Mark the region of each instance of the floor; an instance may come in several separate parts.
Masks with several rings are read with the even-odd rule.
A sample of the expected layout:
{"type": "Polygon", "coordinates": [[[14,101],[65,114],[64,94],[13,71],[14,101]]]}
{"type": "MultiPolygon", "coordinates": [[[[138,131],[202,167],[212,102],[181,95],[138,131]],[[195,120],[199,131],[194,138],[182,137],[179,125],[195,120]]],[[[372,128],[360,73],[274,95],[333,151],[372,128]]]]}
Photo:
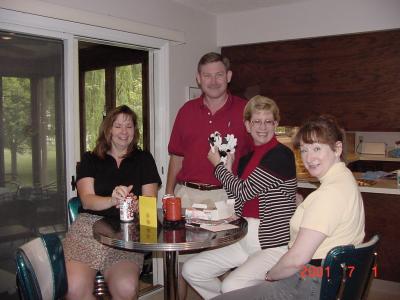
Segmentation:
{"type": "Polygon", "coordinates": [[[396,300],[400,299],[400,282],[387,281],[376,279],[372,282],[372,284],[369,295],[368,296],[368,300],[396,300]]]}
{"type": "MultiPolygon", "coordinates": [[[[384,280],[375,279],[372,284],[368,298],[368,300],[400,300],[400,282],[382,281],[384,280]]],[[[163,289],[161,288],[150,293],[140,297],[140,300],[164,300],[163,293],[163,289]]],[[[191,287],[188,291],[188,295],[186,300],[200,300],[202,299],[191,287]]]]}

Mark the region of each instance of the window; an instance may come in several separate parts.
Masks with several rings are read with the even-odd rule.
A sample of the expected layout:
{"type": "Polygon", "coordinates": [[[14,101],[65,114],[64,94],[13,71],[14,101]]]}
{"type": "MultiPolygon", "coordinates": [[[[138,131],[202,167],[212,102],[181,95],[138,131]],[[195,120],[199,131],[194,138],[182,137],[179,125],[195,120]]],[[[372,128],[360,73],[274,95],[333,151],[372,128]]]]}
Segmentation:
{"type": "MultiPolygon", "coordinates": [[[[40,16],[30,13],[27,5],[26,12],[18,12],[19,7],[10,2],[10,10],[0,8],[0,31],[16,31],[26,33],[28,37],[35,38],[42,43],[46,40],[37,37],[47,37],[65,46],[57,64],[53,64],[54,70],[64,63],[63,70],[54,78],[55,96],[55,112],[54,118],[56,135],[56,157],[61,163],[57,165],[57,180],[63,181],[66,186],[66,199],[76,195],[71,184],[75,175],[76,162],[80,160],[80,143],[82,139],[78,133],[83,118],[78,114],[83,111],[79,109],[79,92],[84,91],[74,84],[79,80],[79,59],[83,56],[78,54],[78,44],[81,49],[82,41],[91,38],[104,44],[121,45],[120,49],[127,49],[122,47],[138,45],[145,57],[138,61],[121,64],[117,66],[142,63],[142,77],[147,83],[143,82],[142,87],[143,99],[151,99],[147,102],[143,102],[143,127],[147,126],[144,145],[150,144],[149,150],[154,154],[161,177],[165,183],[165,175],[163,171],[168,160],[168,155],[166,151],[169,133],[169,94],[168,90],[169,84],[168,70],[170,45],[184,41],[182,36],[178,31],[176,36],[158,35],[159,27],[155,35],[138,34],[109,28],[103,24],[103,20],[110,21],[107,16],[99,15],[94,20],[92,25],[79,24],[66,20],[57,19],[57,16],[40,16]]],[[[0,253],[0,271],[6,270],[7,273],[0,272],[0,278],[2,282],[2,287],[7,286],[10,290],[15,290],[15,263],[11,258],[20,241],[1,244],[0,253]]],[[[0,78],[7,76],[3,73],[10,64],[2,63],[10,57],[2,55],[6,53],[13,55],[13,49],[6,48],[0,39],[0,78]]],[[[153,276],[154,284],[163,283],[162,260],[153,256],[154,265],[153,276]]],[[[31,69],[39,69],[43,66],[32,66],[24,60],[15,59],[31,69]]],[[[132,25],[129,21],[122,20],[122,27],[132,25]]],[[[86,70],[107,69],[103,65],[86,70]]],[[[0,151],[0,162],[4,161],[4,152],[0,151]]],[[[3,139],[0,138],[0,149],[3,149],[3,139]]],[[[25,56],[29,53],[28,49],[22,50],[25,56]]],[[[85,11],[79,11],[79,16],[85,15],[85,11]]],[[[64,214],[66,207],[66,202],[61,210],[64,214]]],[[[39,51],[46,52],[43,44],[39,51]]],[[[27,207],[21,213],[22,217],[27,211],[27,207]]],[[[0,137],[4,133],[0,126],[0,137]]],[[[3,99],[2,92],[0,88],[0,99],[3,99]]],[[[17,299],[18,295],[14,294],[12,299],[17,299]]],[[[0,115],[4,116],[4,112],[0,110],[0,115]]],[[[0,185],[0,194],[4,191],[0,185]]]]}
{"type": "Polygon", "coordinates": [[[80,92],[81,144],[81,153],[91,150],[94,148],[98,134],[98,129],[101,123],[102,119],[110,109],[123,104],[127,105],[133,109],[138,117],[138,124],[141,137],[139,143],[140,147],[148,150],[150,146],[149,138],[148,85],[148,52],[146,51],[84,42],[79,42],[80,92]]]}

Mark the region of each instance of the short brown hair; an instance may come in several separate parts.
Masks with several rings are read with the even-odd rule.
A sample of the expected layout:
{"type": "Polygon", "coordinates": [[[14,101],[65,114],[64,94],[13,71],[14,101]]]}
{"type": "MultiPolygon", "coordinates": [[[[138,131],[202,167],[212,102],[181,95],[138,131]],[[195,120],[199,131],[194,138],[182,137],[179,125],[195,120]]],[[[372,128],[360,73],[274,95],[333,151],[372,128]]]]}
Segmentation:
{"type": "Polygon", "coordinates": [[[269,111],[273,114],[274,120],[275,121],[279,122],[280,120],[280,116],[279,109],[275,101],[267,97],[259,95],[256,95],[249,100],[245,106],[243,115],[244,121],[250,121],[251,119],[252,114],[257,110],[262,110],[269,111]]]}
{"type": "Polygon", "coordinates": [[[296,149],[300,149],[300,142],[307,144],[318,143],[325,144],[329,145],[332,151],[336,150],[336,142],[342,142],[344,150],[344,146],[345,133],[343,129],[338,125],[336,120],[333,116],[329,115],[321,115],[316,117],[313,117],[308,120],[302,125],[293,139],[293,145],[296,149]]]}
{"type": "Polygon", "coordinates": [[[202,72],[201,71],[201,67],[204,65],[215,62],[222,62],[225,67],[226,71],[229,71],[230,69],[230,62],[228,58],[223,56],[220,54],[213,52],[209,52],[201,57],[198,63],[198,73],[202,72]]]}
{"type": "Polygon", "coordinates": [[[107,116],[103,120],[100,126],[99,131],[99,135],[97,139],[95,149],[94,147],[93,153],[99,157],[104,159],[106,154],[111,148],[111,130],[115,121],[120,114],[124,115],[132,120],[134,127],[134,136],[132,141],[128,147],[127,154],[124,156],[128,156],[138,148],[138,141],[140,136],[139,129],[137,125],[137,117],[134,111],[126,105],[121,105],[108,112],[107,116]]]}

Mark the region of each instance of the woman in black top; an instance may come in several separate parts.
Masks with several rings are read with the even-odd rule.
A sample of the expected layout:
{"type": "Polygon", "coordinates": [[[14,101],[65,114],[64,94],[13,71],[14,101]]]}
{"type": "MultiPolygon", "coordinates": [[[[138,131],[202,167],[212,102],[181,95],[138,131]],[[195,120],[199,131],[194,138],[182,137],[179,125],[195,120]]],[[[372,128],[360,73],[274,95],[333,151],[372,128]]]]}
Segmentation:
{"type": "Polygon", "coordinates": [[[101,244],[93,238],[92,229],[93,223],[103,216],[110,216],[119,217],[119,201],[124,199],[130,193],[137,195],[156,196],[158,188],[161,182],[154,159],[150,153],[139,149],[137,143],[139,136],[136,114],[128,107],[124,105],[112,110],[103,121],[100,130],[95,149],[84,154],[77,175],[77,189],[83,208],[78,218],[72,225],[64,241],[64,250],[68,279],[68,290],[67,299],[95,299],[92,294],[95,276],[98,269],[103,272],[113,299],[136,299],[138,295],[138,283],[143,261],[143,254],[116,249],[101,244]]]}

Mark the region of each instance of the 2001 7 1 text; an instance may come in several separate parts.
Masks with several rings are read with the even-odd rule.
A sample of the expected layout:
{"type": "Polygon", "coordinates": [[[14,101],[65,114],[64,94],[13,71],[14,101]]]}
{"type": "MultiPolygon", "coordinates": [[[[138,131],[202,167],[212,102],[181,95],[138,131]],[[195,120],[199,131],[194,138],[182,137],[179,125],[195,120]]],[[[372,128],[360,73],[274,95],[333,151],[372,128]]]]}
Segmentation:
{"type": "MultiPolygon", "coordinates": [[[[307,277],[314,278],[322,278],[324,274],[325,274],[327,278],[330,278],[330,268],[328,265],[327,267],[308,265],[304,265],[301,271],[300,272],[300,277],[303,279],[307,277]]],[[[351,278],[356,268],[355,266],[350,265],[348,266],[347,267],[348,273],[348,277],[351,278]]],[[[373,274],[375,278],[378,276],[378,272],[377,265],[376,265],[372,268],[373,274]]]]}

